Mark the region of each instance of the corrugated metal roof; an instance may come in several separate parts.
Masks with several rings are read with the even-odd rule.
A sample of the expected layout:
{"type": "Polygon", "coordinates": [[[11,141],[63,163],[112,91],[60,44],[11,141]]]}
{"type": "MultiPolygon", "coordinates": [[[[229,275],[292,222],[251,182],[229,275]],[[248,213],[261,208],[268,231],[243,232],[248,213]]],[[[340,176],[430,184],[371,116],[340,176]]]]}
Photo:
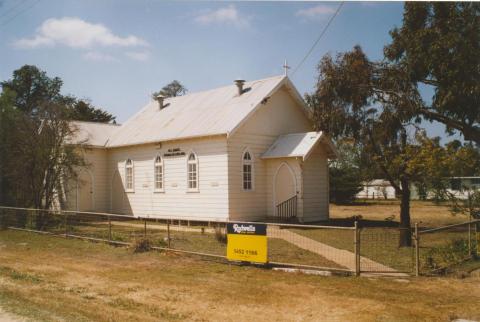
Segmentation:
{"type": "Polygon", "coordinates": [[[316,144],[320,141],[323,136],[322,132],[307,132],[305,133],[299,133],[283,135],[279,136],[273,144],[261,157],[263,159],[275,158],[290,157],[301,157],[305,160],[316,144]]]}
{"type": "Polygon", "coordinates": [[[120,125],[103,123],[93,122],[74,121],[72,124],[76,131],[74,140],[73,144],[84,144],[95,147],[105,147],[109,139],[117,130],[121,128],[120,125]]]}
{"type": "Polygon", "coordinates": [[[164,100],[165,108],[160,110],[157,101],[152,101],[119,128],[107,143],[107,147],[115,147],[197,137],[215,135],[229,134],[237,128],[261,103],[267,97],[282,85],[287,84],[290,88],[294,88],[286,76],[277,76],[256,81],[246,82],[244,86],[245,92],[239,96],[236,85],[227,86],[207,91],[189,94],[164,100]]]}

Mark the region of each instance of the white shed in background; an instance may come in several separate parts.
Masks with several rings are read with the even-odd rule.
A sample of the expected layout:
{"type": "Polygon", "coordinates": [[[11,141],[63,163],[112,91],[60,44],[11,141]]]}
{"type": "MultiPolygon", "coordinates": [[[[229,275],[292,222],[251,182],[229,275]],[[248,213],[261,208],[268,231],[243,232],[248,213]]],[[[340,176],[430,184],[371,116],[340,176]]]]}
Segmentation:
{"type": "Polygon", "coordinates": [[[396,199],[396,193],[394,188],[388,180],[380,179],[375,179],[375,180],[364,182],[362,186],[362,189],[356,196],[357,199],[396,199]]]}

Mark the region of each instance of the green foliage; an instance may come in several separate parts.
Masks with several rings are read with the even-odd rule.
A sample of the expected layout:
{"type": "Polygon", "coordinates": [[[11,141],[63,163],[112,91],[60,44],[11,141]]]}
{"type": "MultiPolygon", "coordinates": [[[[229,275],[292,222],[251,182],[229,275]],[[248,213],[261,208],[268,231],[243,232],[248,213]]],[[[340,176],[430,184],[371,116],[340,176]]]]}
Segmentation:
{"type": "Polygon", "coordinates": [[[447,131],[457,130],[461,132],[467,140],[473,140],[480,144],[480,111],[479,107],[480,96],[480,4],[473,2],[406,2],[404,7],[403,24],[400,28],[393,29],[390,33],[392,41],[384,50],[386,59],[396,68],[401,68],[415,86],[426,85],[433,89],[434,93],[431,104],[427,104],[424,100],[417,100],[411,111],[417,115],[443,123],[447,126],[447,131]]]}
{"type": "Polygon", "coordinates": [[[330,201],[337,204],[343,204],[352,202],[355,198],[356,194],[362,190],[362,181],[360,180],[359,173],[358,169],[350,168],[329,168],[330,191],[330,201]]]}
{"type": "Polygon", "coordinates": [[[336,145],[338,154],[338,158],[330,162],[329,167],[329,183],[330,201],[339,204],[348,203],[354,201],[356,194],[362,190],[362,156],[360,155],[361,151],[357,146],[347,140],[337,140],[336,145]]]}
{"type": "Polygon", "coordinates": [[[91,102],[87,100],[75,100],[74,104],[69,108],[69,117],[74,120],[82,121],[97,122],[104,123],[108,123],[112,122],[115,123],[115,117],[111,114],[101,109],[92,106],[91,102]]]}
{"type": "Polygon", "coordinates": [[[116,119],[109,113],[93,106],[88,100],[83,100],[70,96],[61,94],[61,88],[64,82],[58,77],[50,78],[45,72],[32,65],[24,65],[19,69],[14,71],[11,79],[7,81],[3,81],[1,84],[3,92],[9,91],[11,93],[15,93],[15,97],[13,101],[13,106],[25,114],[31,117],[40,117],[39,112],[46,103],[65,107],[67,117],[74,120],[109,123],[116,119]]]}
{"type": "MultiPolygon", "coordinates": [[[[62,82],[59,78],[49,78],[46,73],[33,66],[26,65],[15,71],[11,80],[2,82],[2,92],[0,96],[0,147],[0,182],[2,203],[26,207],[45,208],[50,208],[63,190],[63,183],[75,178],[77,169],[86,165],[78,147],[64,144],[75,135],[75,131],[70,125],[70,109],[75,99],[60,94],[62,82]]],[[[40,217],[37,225],[43,225],[40,217]]]]}
{"type": "Polygon", "coordinates": [[[425,265],[428,269],[432,270],[436,270],[448,267],[461,262],[465,260],[468,255],[468,241],[465,239],[456,239],[445,245],[430,248],[426,251],[425,258],[425,265]]]}
{"type": "Polygon", "coordinates": [[[385,59],[380,61],[370,61],[358,45],[352,51],[339,54],[335,57],[325,55],[318,66],[319,76],[315,92],[305,97],[318,129],[328,132],[333,138],[352,137],[362,150],[362,154],[370,156],[372,163],[392,185],[401,199],[401,227],[409,226],[409,213],[410,183],[417,181],[422,189],[426,188],[427,183],[441,191],[443,166],[436,170],[433,180],[425,179],[425,173],[432,172],[415,160],[423,149],[425,159],[429,153],[427,140],[418,139],[419,130],[418,125],[424,118],[444,123],[449,131],[458,130],[468,139],[480,143],[480,111],[478,107],[480,100],[480,23],[479,17],[480,5],[472,3],[405,3],[403,27],[391,31],[392,43],[385,48],[385,59]],[[435,92],[432,100],[423,98],[419,90],[420,85],[430,86],[435,92]]]}
{"type": "Polygon", "coordinates": [[[152,97],[155,99],[158,95],[161,95],[165,97],[172,97],[181,96],[187,93],[188,90],[179,82],[179,81],[175,80],[163,87],[160,91],[152,93],[152,97]]]}
{"type": "Polygon", "coordinates": [[[52,78],[48,77],[45,71],[42,71],[35,66],[31,65],[24,65],[19,69],[14,71],[12,79],[1,83],[3,91],[8,90],[16,94],[15,97],[14,106],[27,115],[36,116],[40,108],[45,102],[54,103],[65,103],[69,99],[61,95],[61,89],[63,82],[60,78],[56,77],[52,78]]]}

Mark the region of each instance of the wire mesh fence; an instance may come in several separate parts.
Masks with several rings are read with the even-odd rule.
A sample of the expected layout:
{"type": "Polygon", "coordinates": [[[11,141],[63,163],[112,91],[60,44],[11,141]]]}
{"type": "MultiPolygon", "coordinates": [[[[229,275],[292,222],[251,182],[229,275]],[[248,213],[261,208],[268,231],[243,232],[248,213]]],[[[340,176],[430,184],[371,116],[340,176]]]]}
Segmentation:
{"type": "Polygon", "coordinates": [[[444,273],[451,267],[459,264],[471,258],[479,255],[480,231],[480,221],[477,220],[448,226],[431,229],[420,229],[418,233],[418,266],[419,274],[433,274],[444,273]]]}
{"type": "MultiPolygon", "coordinates": [[[[133,245],[139,241],[146,239],[153,248],[164,249],[225,258],[227,251],[227,245],[226,222],[191,221],[187,220],[148,218],[139,218],[130,216],[88,212],[35,210],[24,208],[14,208],[0,207],[0,227],[18,229],[52,234],[75,238],[80,238],[106,242],[123,245],[133,245]]],[[[268,262],[273,264],[328,269],[342,271],[355,272],[354,227],[342,227],[286,224],[273,223],[267,224],[268,254],[268,262]]]]}
{"type": "MultiPolygon", "coordinates": [[[[352,227],[267,223],[268,255],[268,262],[275,265],[343,271],[357,274],[365,272],[390,273],[413,273],[417,271],[426,274],[447,268],[469,258],[478,251],[476,238],[480,233],[479,221],[426,230],[419,230],[418,234],[412,233],[413,241],[418,241],[418,247],[399,247],[400,233],[398,228],[372,227],[352,227]]],[[[12,228],[76,238],[80,238],[120,245],[134,245],[141,241],[147,240],[150,247],[222,258],[226,258],[227,246],[226,222],[195,221],[160,218],[138,218],[132,216],[87,212],[40,210],[21,208],[0,207],[0,228],[12,228]]]]}
{"type": "Polygon", "coordinates": [[[414,248],[410,246],[404,247],[400,247],[400,231],[398,228],[370,227],[360,228],[360,249],[361,261],[360,266],[361,271],[372,272],[397,272],[412,273],[414,266],[414,248]]]}

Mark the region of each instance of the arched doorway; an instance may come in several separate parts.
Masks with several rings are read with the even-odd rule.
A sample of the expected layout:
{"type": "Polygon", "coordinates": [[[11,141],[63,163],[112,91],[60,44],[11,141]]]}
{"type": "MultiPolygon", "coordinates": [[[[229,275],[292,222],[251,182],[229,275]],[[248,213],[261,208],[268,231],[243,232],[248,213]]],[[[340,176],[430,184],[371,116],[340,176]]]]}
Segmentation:
{"type": "MultiPolygon", "coordinates": [[[[277,216],[282,216],[286,215],[285,212],[280,210],[278,206],[296,196],[296,181],[294,172],[288,164],[284,162],[278,167],[274,177],[274,214],[277,216]]],[[[286,205],[288,208],[288,217],[296,215],[296,199],[294,202],[292,199],[292,204],[286,205]]]]}
{"type": "Polygon", "coordinates": [[[76,185],[76,205],[75,209],[78,211],[93,211],[95,207],[94,204],[94,179],[92,174],[89,170],[83,169],[78,174],[76,185]]]}

